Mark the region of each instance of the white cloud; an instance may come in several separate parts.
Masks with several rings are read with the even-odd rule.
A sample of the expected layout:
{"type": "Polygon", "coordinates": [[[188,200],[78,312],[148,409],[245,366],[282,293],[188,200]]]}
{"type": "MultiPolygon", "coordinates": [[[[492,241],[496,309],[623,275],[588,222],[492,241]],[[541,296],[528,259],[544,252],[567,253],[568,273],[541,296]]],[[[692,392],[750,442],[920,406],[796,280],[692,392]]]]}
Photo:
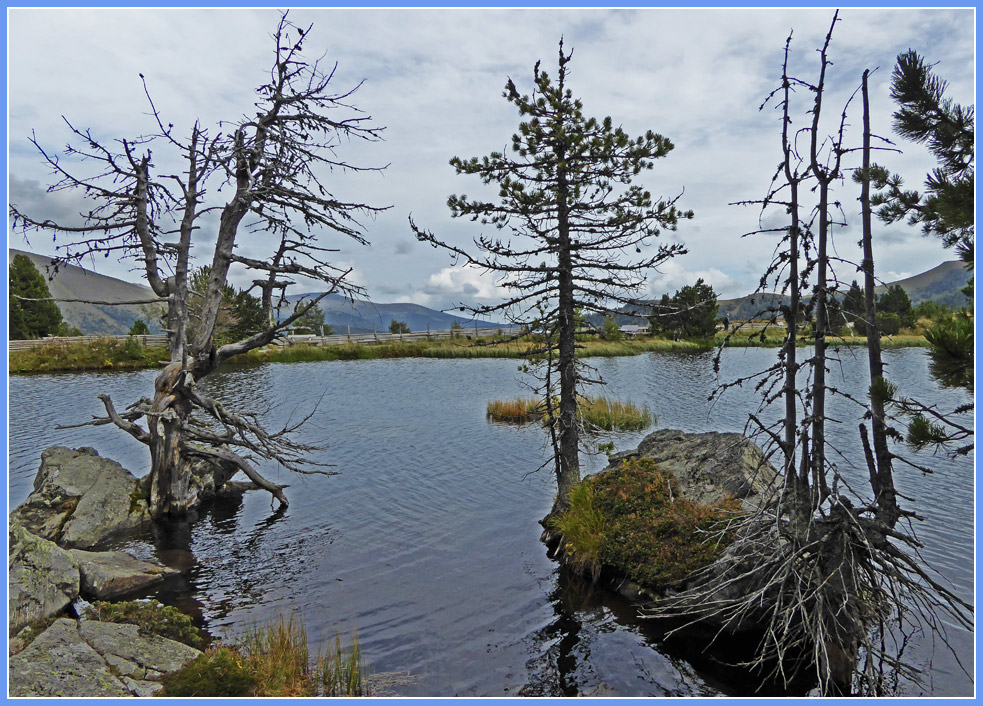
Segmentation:
{"type": "Polygon", "coordinates": [[[494,275],[473,265],[457,265],[446,267],[435,273],[430,275],[423,292],[433,297],[440,297],[466,303],[485,303],[498,301],[507,296],[507,290],[497,284],[494,275]]]}
{"type": "Polygon", "coordinates": [[[648,278],[649,298],[659,298],[666,293],[671,295],[684,286],[695,284],[698,279],[702,279],[712,286],[719,298],[728,298],[740,296],[749,292],[743,291],[740,280],[714,267],[704,270],[690,271],[678,260],[671,260],[659,267],[660,272],[651,274],[648,278]]]}

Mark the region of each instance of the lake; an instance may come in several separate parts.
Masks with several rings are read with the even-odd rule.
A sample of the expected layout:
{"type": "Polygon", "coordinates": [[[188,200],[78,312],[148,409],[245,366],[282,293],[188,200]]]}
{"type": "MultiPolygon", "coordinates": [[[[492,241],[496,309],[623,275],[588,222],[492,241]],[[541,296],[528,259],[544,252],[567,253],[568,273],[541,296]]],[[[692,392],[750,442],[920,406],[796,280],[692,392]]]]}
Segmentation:
{"type": "MultiPolygon", "coordinates": [[[[524,395],[517,361],[405,359],[266,365],[226,371],[209,380],[209,390],[232,406],[262,410],[267,425],[282,425],[316,410],[301,432],[302,440],[325,445],[322,457],[339,476],[299,476],[261,465],[267,479],[288,484],[289,509],[275,513],[265,491],[249,492],[242,501],[213,506],[194,523],[173,527],[156,545],[190,549],[196,562],[181,586],[160,597],[200,614],[212,635],[226,637],[290,611],[303,618],[311,640],[356,632],[371,673],[404,673],[388,689],[399,696],[703,696],[743,694],[742,687],[699,659],[665,647],[662,636],[617,597],[568,580],[546,556],[538,522],[550,508],[555,486],[549,471],[534,472],[548,456],[542,429],[490,423],[484,415],[488,400],[524,395]]],[[[29,494],[42,450],[50,445],[91,446],[141,476],[149,463],[147,449],[122,432],[106,426],[56,430],[57,424],[75,424],[104,413],[96,394],[110,393],[118,409],[151,392],[156,370],[110,374],[15,376],[9,379],[9,502],[13,508],[29,494]]],[[[657,427],[691,431],[740,431],[759,401],[750,385],[732,390],[711,407],[706,400],[717,385],[711,354],[654,353],[632,357],[589,360],[609,384],[603,394],[646,405],[658,416],[657,427]]],[[[914,527],[925,548],[922,554],[965,599],[973,601],[974,529],[974,460],[904,451],[935,471],[931,476],[897,467],[896,485],[925,520],[914,527]]],[[[887,376],[907,394],[948,408],[968,399],[966,392],[941,389],[928,374],[928,354],[922,349],[886,350],[887,376]]],[[[905,695],[971,696],[974,684],[941,644],[931,653],[931,636],[915,636],[908,653],[933,677],[925,692],[903,684],[905,695]]],[[[836,463],[866,491],[858,434],[859,408],[842,398],[832,399],[828,434],[845,455],[836,463]]],[[[867,388],[865,349],[845,350],[829,374],[830,384],[859,395],[867,388]]],[[[761,369],[775,361],[776,349],[728,349],[723,354],[721,382],[761,369]]],[[[950,638],[970,671],[974,662],[972,635],[950,626],[950,638]]],[[[603,434],[620,451],[637,445],[647,432],[603,434]]],[[[582,456],[586,469],[602,469],[605,455],[582,456]]],[[[137,554],[154,555],[155,545],[145,541],[129,545],[137,554]]]]}

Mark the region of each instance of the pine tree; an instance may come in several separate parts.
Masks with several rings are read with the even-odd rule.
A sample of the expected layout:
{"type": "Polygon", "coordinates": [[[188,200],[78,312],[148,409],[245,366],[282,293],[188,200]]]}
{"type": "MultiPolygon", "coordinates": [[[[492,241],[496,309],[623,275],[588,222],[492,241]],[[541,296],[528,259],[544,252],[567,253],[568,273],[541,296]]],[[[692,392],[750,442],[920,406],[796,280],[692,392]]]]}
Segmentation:
{"type": "Polygon", "coordinates": [[[847,293],[844,297],[841,303],[841,309],[847,320],[851,322],[864,321],[865,317],[865,309],[864,290],[860,288],[857,281],[854,279],[847,293]]]}
{"type": "Polygon", "coordinates": [[[536,63],[532,95],[521,95],[511,78],[506,83],[504,97],[517,108],[523,121],[511,141],[511,153],[494,152],[482,158],[450,160],[457,173],[478,176],[484,184],[498,186],[499,201],[487,201],[454,195],[447,200],[453,217],[464,217],[511,231],[505,240],[482,236],[476,239],[477,253],[444,242],[410,222],[419,240],[450,250],[469,263],[496,274],[512,294],[503,304],[462,308],[480,315],[499,314],[541,336],[543,343],[535,370],[547,412],[558,492],[554,510],[566,507],[571,489],[580,480],[577,388],[589,377],[582,374],[576,356],[576,312],[610,314],[614,305],[635,304],[645,280],[645,271],[684,251],[680,245],[663,246],[630,262],[662,229],[675,230],[678,220],[693,216],[676,208],[677,198],[654,200],[649,192],[631,182],[674,148],[670,140],[653,132],[632,139],[608,117],[601,120],[584,116],[582,102],[567,87],[572,53],[565,53],[561,39],[556,82],[536,63]]]}
{"type": "Polygon", "coordinates": [[[12,340],[33,339],[55,334],[62,320],[61,313],[55,301],[27,301],[38,299],[49,299],[51,295],[44,278],[27,256],[17,253],[9,265],[9,305],[8,309],[9,337],[12,340]]]}
{"type": "Polygon", "coordinates": [[[921,224],[924,233],[940,237],[945,247],[955,247],[961,258],[970,266],[974,260],[975,228],[975,111],[973,106],[964,107],[945,97],[947,85],[915,51],[910,50],[898,56],[892,76],[892,97],[899,107],[894,116],[894,129],[900,135],[917,143],[926,144],[940,165],[925,178],[924,193],[903,189],[902,179],[876,166],[872,171],[872,180],[876,188],[888,188],[871,201],[879,207],[878,216],[886,222],[894,222],[906,217],[911,225],[921,224]]]}

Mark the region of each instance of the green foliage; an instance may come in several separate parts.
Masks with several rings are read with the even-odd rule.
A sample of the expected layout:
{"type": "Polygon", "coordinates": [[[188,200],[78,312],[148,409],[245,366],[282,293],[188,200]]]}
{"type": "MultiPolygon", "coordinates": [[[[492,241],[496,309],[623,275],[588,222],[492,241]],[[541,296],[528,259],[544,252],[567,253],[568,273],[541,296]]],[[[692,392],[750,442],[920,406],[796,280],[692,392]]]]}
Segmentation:
{"type": "Polygon", "coordinates": [[[882,313],[891,313],[897,315],[901,327],[908,328],[914,325],[915,319],[914,313],[910,299],[904,289],[899,285],[895,284],[890,286],[877,300],[876,306],[878,314],[882,313]]]}
{"type": "Polygon", "coordinates": [[[115,603],[97,601],[86,607],[86,617],[93,620],[104,622],[135,624],[145,631],[198,648],[204,643],[201,631],[195,626],[191,617],[170,606],[165,606],[154,600],[149,601],[130,601],[115,603]]]}
{"type": "Polygon", "coordinates": [[[82,331],[76,326],[70,326],[67,322],[63,321],[58,326],[55,335],[59,337],[79,337],[83,335],[82,331]]]}
{"type": "Polygon", "coordinates": [[[588,477],[572,492],[570,509],[551,518],[548,522],[561,534],[561,546],[572,567],[596,577],[605,566],[645,587],[658,591],[675,585],[693,571],[715,560],[729,538],[718,532],[721,521],[734,516],[740,505],[730,498],[714,506],[700,505],[680,496],[676,481],[671,473],[659,469],[650,458],[627,459],[619,468],[588,477]]]}
{"type": "Polygon", "coordinates": [[[974,262],[975,224],[975,112],[972,106],[964,107],[945,98],[946,82],[933,73],[932,68],[914,50],[899,55],[892,76],[892,97],[898,106],[894,116],[894,129],[902,136],[917,143],[925,143],[939,164],[926,178],[924,194],[904,189],[902,179],[883,170],[876,186],[886,190],[871,201],[879,207],[878,216],[888,222],[895,222],[906,217],[911,225],[921,224],[923,232],[939,237],[946,247],[954,247],[965,262],[974,262]]]}
{"type": "MultiPolygon", "coordinates": [[[[864,291],[858,284],[855,279],[851,284],[850,288],[844,297],[841,303],[841,309],[846,320],[854,323],[861,327],[866,318],[866,312],[864,295],[864,291]]],[[[862,334],[862,329],[857,331],[862,334]]]]}
{"type": "Polygon", "coordinates": [[[687,285],[679,290],[670,298],[666,293],[662,298],[651,320],[652,330],[690,338],[704,338],[713,336],[716,330],[717,316],[719,309],[717,302],[717,296],[712,287],[701,278],[693,285],[687,285]]]}
{"type": "Polygon", "coordinates": [[[924,300],[914,308],[913,313],[916,320],[924,318],[934,321],[940,321],[949,318],[953,312],[946,304],[940,304],[932,300],[924,300]]]}
{"type": "Polygon", "coordinates": [[[619,325],[613,317],[609,316],[604,319],[602,326],[601,337],[605,340],[614,342],[621,341],[624,337],[619,329],[619,325]]]}
{"type": "MultiPolygon", "coordinates": [[[[215,330],[215,344],[221,345],[239,341],[263,330],[267,324],[263,311],[261,301],[244,290],[237,290],[229,284],[224,288],[215,330]]],[[[189,273],[188,280],[189,297],[188,302],[188,340],[193,340],[197,334],[196,325],[200,320],[204,297],[211,274],[211,267],[202,266],[189,273]]]]}
{"type": "Polygon", "coordinates": [[[162,679],[163,689],[156,695],[164,697],[242,697],[251,696],[255,689],[256,679],[250,672],[238,650],[223,645],[209,650],[200,655],[177,671],[167,674],[162,679]]]}
{"type": "Polygon", "coordinates": [[[8,292],[9,296],[8,316],[9,336],[11,340],[35,339],[55,334],[62,321],[62,315],[54,301],[25,301],[17,298],[43,299],[51,297],[46,281],[28,257],[17,253],[9,266],[8,292]]]}
{"type": "Polygon", "coordinates": [[[901,320],[898,314],[890,312],[882,312],[878,311],[876,318],[877,328],[881,335],[886,335],[890,336],[898,334],[901,328],[901,320]]]}
{"type": "Polygon", "coordinates": [[[333,334],[333,326],[324,323],[325,315],[319,305],[314,305],[303,315],[295,321],[293,325],[295,329],[305,329],[314,334],[319,335],[328,336],[333,334]]]}
{"type": "Polygon", "coordinates": [[[136,319],[127,334],[133,336],[142,335],[149,335],[150,331],[146,322],[141,319],[136,319]]]}
{"type": "Polygon", "coordinates": [[[914,414],[908,426],[906,440],[909,445],[916,449],[920,449],[935,445],[940,446],[951,440],[944,426],[931,423],[926,417],[920,414],[914,414]]]}
{"type": "Polygon", "coordinates": [[[394,320],[392,320],[389,327],[389,332],[392,334],[398,334],[411,333],[410,329],[405,322],[394,320]]]}
{"type": "Polygon", "coordinates": [[[966,313],[959,313],[946,320],[939,321],[925,332],[925,337],[931,347],[932,364],[931,371],[942,383],[948,386],[972,389],[974,384],[974,319],[966,313]]]}

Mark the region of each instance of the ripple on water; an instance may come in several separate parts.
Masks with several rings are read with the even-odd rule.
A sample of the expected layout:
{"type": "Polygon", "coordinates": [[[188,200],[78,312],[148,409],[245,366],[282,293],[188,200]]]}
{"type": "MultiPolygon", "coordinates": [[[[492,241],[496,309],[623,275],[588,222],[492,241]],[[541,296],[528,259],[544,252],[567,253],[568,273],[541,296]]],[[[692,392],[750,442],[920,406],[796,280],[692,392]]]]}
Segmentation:
{"type": "MultiPolygon", "coordinates": [[[[250,625],[296,610],[303,618],[312,641],[355,629],[372,672],[412,672],[420,681],[396,687],[400,695],[523,695],[709,696],[734,688],[664,649],[660,635],[638,621],[633,610],[612,596],[582,595],[565,583],[539,541],[539,520],[549,508],[554,494],[551,469],[528,475],[546,459],[541,429],[489,423],[484,416],[488,400],[522,395],[515,360],[405,360],[263,365],[221,373],[209,381],[210,390],[235,408],[265,400],[261,415],[271,427],[312,414],[300,440],[327,445],[319,459],[339,476],[294,476],[276,468],[263,469],[272,480],[289,484],[290,509],[276,514],[265,494],[247,494],[241,502],[215,506],[190,527],[174,529],[168,546],[191,551],[197,563],[188,571],[189,593],[181,599],[200,610],[214,634],[237,634],[250,625]]],[[[105,375],[16,376],[10,379],[9,496],[15,506],[30,492],[41,449],[50,445],[91,446],[140,474],[147,464],[146,450],[126,435],[106,427],[55,431],[53,425],[78,423],[103,411],[95,395],[109,391],[119,408],[152,390],[154,371],[105,375]]],[[[712,353],[651,355],[591,360],[609,385],[604,394],[646,405],[658,415],[658,427],[696,431],[740,431],[757,402],[753,389],[737,388],[711,405],[706,400],[718,383],[711,366],[712,353]]],[[[967,600],[973,596],[973,462],[919,454],[915,460],[934,469],[933,476],[899,469],[898,485],[927,519],[916,526],[927,557],[967,600]]],[[[947,407],[960,401],[960,392],[942,391],[929,379],[923,350],[886,350],[891,378],[904,381],[906,395],[925,396],[947,407]]],[[[847,455],[838,461],[845,477],[862,487],[865,471],[856,451],[858,410],[842,397],[831,400],[832,415],[849,421],[831,427],[831,438],[847,455]]],[[[721,380],[768,366],[777,352],[766,349],[728,349],[723,357],[721,380]]],[[[972,683],[940,649],[934,659],[935,695],[972,693],[972,683]]],[[[847,354],[830,376],[841,389],[865,390],[863,360],[847,354]]],[[[620,450],[636,446],[646,432],[605,435],[620,450]]],[[[953,630],[961,654],[971,663],[972,635],[953,630]]],[[[604,455],[583,458],[584,471],[596,471],[607,463],[604,455]]],[[[915,637],[914,651],[928,663],[928,639],[915,637]]]]}

